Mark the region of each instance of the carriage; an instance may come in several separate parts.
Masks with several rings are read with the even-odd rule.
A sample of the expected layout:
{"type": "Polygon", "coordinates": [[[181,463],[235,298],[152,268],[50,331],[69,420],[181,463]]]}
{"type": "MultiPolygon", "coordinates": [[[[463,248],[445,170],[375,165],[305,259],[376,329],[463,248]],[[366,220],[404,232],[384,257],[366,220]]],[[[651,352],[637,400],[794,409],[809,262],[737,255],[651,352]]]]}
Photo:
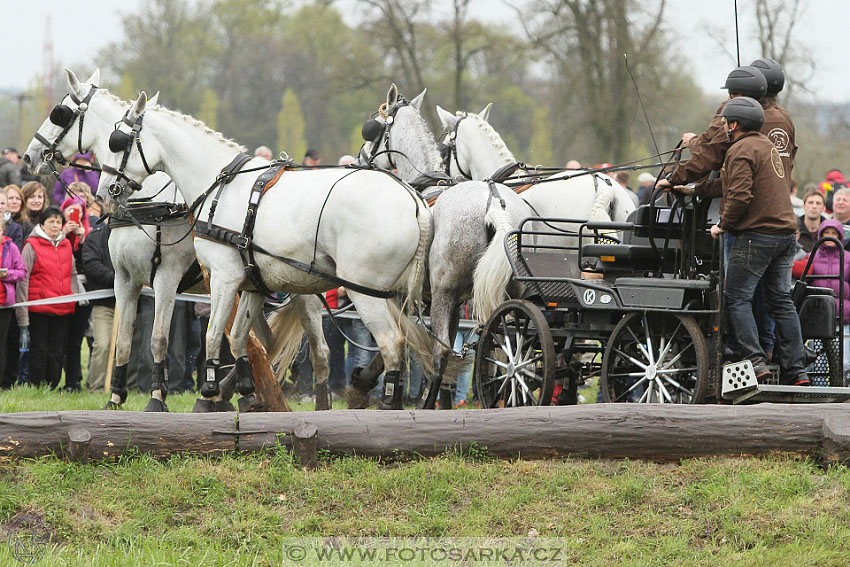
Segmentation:
{"type": "MultiPolygon", "coordinates": [[[[785,402],[830,402],[850,399],[842,369],[841,325],[836,323],[836,300],[832,289],[807,285],[808,276],[796,285],[794,295],[809,358],[817,363],[809,367],[813,387],[779,385],[777,378],[758,384],[749,362],[724,364],[724,333],[728,328],[723,309],[724,266],[721,242],[710,237],[711,213],[709,200],[682,196],[664,205],[656,204],[655,195],[649,205],[640,206],[623,222],[589,222],[577,219],[531,217],[506,236],[505,245],[515,280],[526,285],[523,297],[500,304],[483,327],[477,348],[474,387],[483,407],[577,403],[577,386],[598,375],[602,400],[609,402],[680,403],[780,401],[785,402]],[[577,261],[582,277],[567,277],[569,264],[577,261]]],[[[772,367],[774,378],[780,375],[777,367],[772,367]]]]}

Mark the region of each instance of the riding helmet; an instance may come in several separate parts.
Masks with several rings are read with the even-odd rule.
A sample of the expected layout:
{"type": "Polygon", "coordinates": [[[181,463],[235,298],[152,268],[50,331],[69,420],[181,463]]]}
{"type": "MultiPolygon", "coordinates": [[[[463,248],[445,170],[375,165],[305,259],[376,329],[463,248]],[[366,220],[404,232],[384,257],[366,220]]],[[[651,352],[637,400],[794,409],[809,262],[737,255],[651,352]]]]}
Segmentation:
{"type": "Polygon", "coordinates": [[[741,66],[733,70],[727,77],[726,82],[722,88],[727,89],[730,94],[739,94],[743,96],[751,97],[758,100],[765,96],[767,89],[767,81],[764,76],[758,68],[750,66],[741,66]]]}
{"type": "Polygon", "coordinates": [[[756,131],[760,130],[764,122],[764,112],[760,103],[753,98],[745,96],[734,98],[728,101],[720,114],[725,117],[727,122],[737,121],[745,131],[756,131]]]}
{"type": "Polygon", "coordinates": [[[762,58],[752,61],[751,66],[760,70],[764,76],[767,82],[767,96],[774,96],[783,90],[785,81],[785,77],[784,72],[780,64],[775,60],[768,58],[762,58]]]}

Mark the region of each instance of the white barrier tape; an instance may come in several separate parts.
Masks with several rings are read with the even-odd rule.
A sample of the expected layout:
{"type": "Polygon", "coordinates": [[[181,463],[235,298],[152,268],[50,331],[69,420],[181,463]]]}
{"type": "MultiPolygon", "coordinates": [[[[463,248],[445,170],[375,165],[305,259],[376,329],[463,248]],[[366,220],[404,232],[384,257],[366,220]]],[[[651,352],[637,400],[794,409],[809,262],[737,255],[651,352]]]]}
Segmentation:
{"type": "MultiPolygon", "coordinates": [[[[114,297],[114,290],[110,289],[98,290],[43,299],[16,303],[12,305],[4,306],[0,306],[0,308],[6,308],[25,307],[41,305],[51,305],[71,302],[88,301],[107,298],[114,297]]],[[[207,295],[181,294],[175,295],[178,300],[200,303],[210,303],[210,297],[207,295]]],[[[142,295],[155,296],[152,289],[146,287],[141,290],[142,295]]]]}

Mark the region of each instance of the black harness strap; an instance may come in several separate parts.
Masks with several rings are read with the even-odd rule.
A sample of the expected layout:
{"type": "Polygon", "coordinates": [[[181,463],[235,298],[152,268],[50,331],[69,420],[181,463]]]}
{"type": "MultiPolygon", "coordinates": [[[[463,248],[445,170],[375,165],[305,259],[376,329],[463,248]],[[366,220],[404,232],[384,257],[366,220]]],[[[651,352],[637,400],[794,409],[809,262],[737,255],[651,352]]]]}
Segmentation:
{"type": "Polygon", "coordinates": [[[151,286],[153,286],[156,273],[158,268],[161,263],[162,256],[161,253],[161,236],[162,232],[161,225],[157,224],[156,227],[155,249],[151,259],[151,267],[150,278],[151,286]]]}

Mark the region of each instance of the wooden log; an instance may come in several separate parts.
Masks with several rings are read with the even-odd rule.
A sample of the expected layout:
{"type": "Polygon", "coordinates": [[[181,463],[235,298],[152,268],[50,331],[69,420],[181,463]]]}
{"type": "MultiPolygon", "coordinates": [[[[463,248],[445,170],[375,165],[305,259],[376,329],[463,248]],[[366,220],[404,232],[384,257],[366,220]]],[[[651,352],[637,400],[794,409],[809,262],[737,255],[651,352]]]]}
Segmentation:
{"type": "Polygon", "coordinates": [[[240,414],[237,428],[232,414],[148,414],[140,412],[73,411],[0,414],[0,457],[36,457],[53,453],[61,456],[70,428],[81,427],[91,432],[89,454],[92,459],[117,457],[130,447],[162,459],[176,453],[215,455],[235,450],[258,451],[281,443],[291,448],[296,427],[307,420],[321,431],[316,447],[333,453],[392,458],[400,454],[436,455],[446,451],[476,449],[497,458],[559,458],[563,457],[620,458],[672,461],[692,457],[758,455],[788,453],[840,462],[850,461],[850,418],[845,404],[721,406],[690,406],[619,404],[597,404],[580,406],[458,411],[387,411],[359,410],[316,412],[240,414]],[[849,433],[831,435],[827,448],[825,431],[849,433]]]}
{"type": "Polygon", "coordinates": [[[293,439],[293,452],[298,459],[302,468],[313,470],[317,469],[317,426],[311,423],[303,422],[295,427],[293,439]]]}
{"type": "Polygon", "coordinates": [[[70,460],[84,464],[88,462],[89,458],[89,446],[91,439],[91,434],[87,429],[81,428],[73,428],[68,431],[69,442],[67,453],[70,460]]]}

